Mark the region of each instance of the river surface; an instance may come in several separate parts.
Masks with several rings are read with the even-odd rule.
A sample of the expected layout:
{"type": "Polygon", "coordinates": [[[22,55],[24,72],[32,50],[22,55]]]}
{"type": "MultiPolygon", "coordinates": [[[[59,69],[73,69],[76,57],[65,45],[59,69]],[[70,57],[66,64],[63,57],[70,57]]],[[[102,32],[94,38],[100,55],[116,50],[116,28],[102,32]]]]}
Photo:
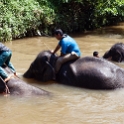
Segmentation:
{"type": "MultiPolygon", "coordinates": [[[[91,90],[62,85],[58,84],[54,82],[43,83],[32,79],[27,79],[23,78],[23,74],[29,67],[31,63],[35,58],[40,51],[45,50],[53,50],[58,42],[54,37],[34,37],[30,38],[22,39],[11,41],[4,44],[9,47],[13,52],[13,56],[12,56],[11,60],[16,69],[18,76],[23,80],[32,85],[39,87],[52,93],[51,97],[42,96],[34,97],[22,97],[4,96],[0,96],[0,123],[3,124],[124,124],[124,89],[120,89],[112,91],[101,91],[91,90]]],[[[99,56],[102,56],[105,52],[107,50],[114,44],[118,42],[124,42],[124,23],[122,23],[118,26],[107,27],[93,31],[75,35],[71,35],[78,43],[80,47],[83,56],[92,56],[93,51],[99,51],[99,56]]],[[[124,68],[124,64],[122,63],[120,64],[114,63],[124,68]]]]}

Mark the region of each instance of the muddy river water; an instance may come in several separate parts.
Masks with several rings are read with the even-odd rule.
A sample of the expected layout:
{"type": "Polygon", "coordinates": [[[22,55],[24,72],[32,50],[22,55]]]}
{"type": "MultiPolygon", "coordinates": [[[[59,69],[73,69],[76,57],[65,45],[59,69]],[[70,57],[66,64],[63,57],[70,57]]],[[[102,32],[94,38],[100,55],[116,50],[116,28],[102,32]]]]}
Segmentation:
{"type": "MultiPolygon", "coordinates": [[[[51,97],[42,96],[34,97],[16,97],[10,96],[6,97],[4,96],[0,96],[0,123],[7,124],[124,124],[124,89],[120,89],[112,91],[101,91],[91,90],[62,85],[52,82],[45,83],[36,81],[37,80],[23,78],[23,74],[28,68],[31,63],[35,58],[40,51],[49,49],[52,50],[54,49],[58,41],[53,37],[33,37],[29,38],[15,40],[11,42],[4,43],[13,51],[13,55],[11,60],[16,69],[18,76],[23,80],[32,85],[39,87],[48,91],[52,93],[51,97]]],[[[71,35],[78,43],[80,47],[83,56],[92,56],[93,51],[98,50],[101,57],[105,52],[107,50],[114,44],[118,42],[124,42],[124,23],[122,23],[118,26],[107,27],[93,31],[75,35],[71,35]]],[[[120,64],[114,63],[124,68],[124,64],[122,63],[120,64]]]]}

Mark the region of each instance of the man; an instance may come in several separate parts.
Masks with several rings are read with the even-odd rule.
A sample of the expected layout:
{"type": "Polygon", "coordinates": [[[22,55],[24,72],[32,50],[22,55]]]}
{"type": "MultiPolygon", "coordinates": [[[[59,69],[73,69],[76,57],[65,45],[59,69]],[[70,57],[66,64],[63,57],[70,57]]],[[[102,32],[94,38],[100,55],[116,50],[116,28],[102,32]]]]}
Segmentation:
{"type": "Polygon", "coordinates": [[[10,78],[11,76],[6,73],[2,67],[4,64],[8,66],[12,71],[15,76],[16,74],[16,72],[11,62],[10,61],[12,54],[11,50],[3,44],[1,42],[0,44],[0,75],[4,80],[6,83],[10,78]]]}
{"type": "Polygon", "coordinates": [[[71,60],[75,60],[79,58],[81,55],[81,53],[78,45],[75,40],[68,35],[67,34],[63,34],[63,31],[60,29],[55,30],[55,33],[54,33],[57,40],[59,40],[59,42],[54,51],[53,52],[54,55],[61,47],[61,53],[58,59],[57,60],[55,68],[55,72],[56,74],[59,70],[62,64],[66,62],[71,60]]]}
{"type": "Polygon", "coordinates": [[[94,51],[93,54],[94,57],[99,57],[99,55],[97,54],[100,54],[96,51],[94,51]]]}

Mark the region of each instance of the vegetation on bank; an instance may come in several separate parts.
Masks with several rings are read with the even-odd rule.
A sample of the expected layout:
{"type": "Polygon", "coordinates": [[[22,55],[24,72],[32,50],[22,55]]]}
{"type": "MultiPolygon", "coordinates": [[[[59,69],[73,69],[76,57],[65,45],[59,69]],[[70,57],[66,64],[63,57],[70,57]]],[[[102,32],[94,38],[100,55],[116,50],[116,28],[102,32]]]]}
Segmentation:
{"type": "Polygon", "coordinates": [[[54,23],[57,25],[55,26],[61,27],[65,30],[69,32],[78,32],[86,30],[90,30],[101,27],[102,26],[106,26],[116,24],[119,22],[124,21],[124,0],[60,0],[54,1],[56,0],[50,0],[54,5],[56,8],[55,10],[54,8],[56,15],[56,19],[54,23]]]}
{"type": "Polygon", "coordinates": [[[119,22],[124,21],[124,0],[92,0],[94,1],[88,0],[0,0],[0,41],[7,41],[28,36],[41,35],[52,35],[52,31],[56,28],[61,28],[66,32],[70,33],[71,32],[81,32],[86,30],[90,30],[104,26],[109,25],[117,24],[119,22]]]}
{"type": "Polygon", "coordinates": [[[6,41],[10,40],[27,36],[32,36],[36,34],[41,33],[43,32],[47,34],[47,27],[54,23],[53,22],[53,21],[55,17],[54,10],[50,8],[47,4],[46,0],[43,1],[39,3],[38,1],[34,0],[1,0],[0,3],[0,41],[6,41]],[[42,30],[41,31],[40,33],[38,29],[42,30]]]}

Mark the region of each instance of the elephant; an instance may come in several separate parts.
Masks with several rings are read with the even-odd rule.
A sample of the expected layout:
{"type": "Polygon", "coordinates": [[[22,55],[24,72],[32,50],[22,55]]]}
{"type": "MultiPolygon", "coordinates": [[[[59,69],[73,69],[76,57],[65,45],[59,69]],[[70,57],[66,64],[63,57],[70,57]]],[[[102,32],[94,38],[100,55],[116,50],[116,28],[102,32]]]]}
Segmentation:
{"type": "Polygon", "coordinates": [[[50,92],[44,90],[29,84],[25,82],[17,76],[13,75],[12,71],[11,70],[11,69],[6,66],[2,68],[7,72],[8,75],[12,75],[9,81],[5,83],[2,77],[0,75],[0,93],[6,92],[4,91],[7,90],[10,92],[10,95],[15,96],[31,96],[46,95],[50,95],[50,92]]]}
{"type": "Polygon", "coordinates": [[[111,49],[106,52],[105,53],[103,56],[103,58],[107,59],[117,62],[121,63],[119,62],[124,62],[124,44],[122,43],[117,43],[115,44],[110,48],[111,49]]]}
{"type": "MultiPolygon", "coordinates": [[[[59,71],[56,75],[56,80],[54,81],[65,85],[83,88],[85,88],[97,90],[110,90],[124,87],[124,69],[118,66],[113,63],[102,58],[100,58],[89,56],[85,56],[87,57],[82,57],[76,60],[70,61],[63,64],[59,71]]],[[[52,80],[54,73],[55,64],[58,57],[58,56],[51,53],[51,51],[47,50],[45,50],[40,52],[31,64],[27,70],[23,75],[26,78],[33,78],[40,81],[41,82],[46,82],[52,80]]]]}

